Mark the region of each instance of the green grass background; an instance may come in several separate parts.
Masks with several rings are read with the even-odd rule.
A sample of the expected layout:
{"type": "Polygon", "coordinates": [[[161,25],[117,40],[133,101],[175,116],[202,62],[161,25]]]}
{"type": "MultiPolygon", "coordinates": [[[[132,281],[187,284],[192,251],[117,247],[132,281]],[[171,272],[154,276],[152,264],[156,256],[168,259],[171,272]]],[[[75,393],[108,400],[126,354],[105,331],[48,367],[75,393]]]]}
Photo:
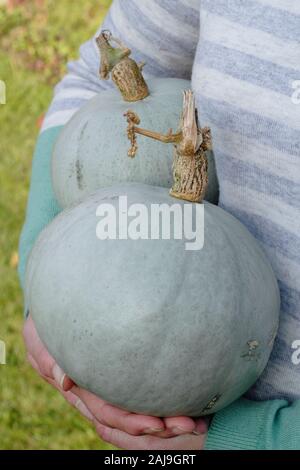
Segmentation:
{"type": "Polygon", "coordinates": [[[5,0],[0,0],[0,79],[6,82],[7,90],[7,105],[0,105],[0,318],[0,339],[5,341],[7,349],[7,364],[0,366],[0,449],[108,449],[107,445],[100,441],[92,427],[53,390],[39,378],[26,362],[24,348],[21,337],[22,321],[22,294],[19,286],[15,261],[19,236],[24,217],[31,170],[31,160],[38,129],[38,119],[45,112],[51,99],[53,86],[64,73],[67,59],[76,58],[79,45],[94,33],[110,4],[111,0],[26,0],[17,7],[11,4],[8,9],[5,0]]]}

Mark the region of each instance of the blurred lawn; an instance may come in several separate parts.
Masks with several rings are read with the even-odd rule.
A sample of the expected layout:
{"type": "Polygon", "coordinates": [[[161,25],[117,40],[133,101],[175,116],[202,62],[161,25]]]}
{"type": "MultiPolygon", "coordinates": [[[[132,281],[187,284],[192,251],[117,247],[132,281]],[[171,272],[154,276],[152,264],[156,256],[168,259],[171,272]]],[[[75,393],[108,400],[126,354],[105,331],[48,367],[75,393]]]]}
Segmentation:
{"type": "Polygon", "coordinates": [[[0,105],[0,308],[1,314],[0,339],[7,343],[7,366],[0,366],[0,449],[99,449],[110,448],[99,440],[94,431],[64,400],[35,374],[26,362],[21,336],[22,320],[22,295],[19,287],[16,268],[16,255],[20,230],[23,222],[30,177],[31,159],[38,130],[38,119],[46,109],[51,99],[53,86],[64,72],[66,60],[77,56],[78,46],[94,33],[110,4],[110,0],[26,0],[18,7],[5,8],[5,0],[0,0],[0,78],[7,84],[7,105],[0,105]]]}

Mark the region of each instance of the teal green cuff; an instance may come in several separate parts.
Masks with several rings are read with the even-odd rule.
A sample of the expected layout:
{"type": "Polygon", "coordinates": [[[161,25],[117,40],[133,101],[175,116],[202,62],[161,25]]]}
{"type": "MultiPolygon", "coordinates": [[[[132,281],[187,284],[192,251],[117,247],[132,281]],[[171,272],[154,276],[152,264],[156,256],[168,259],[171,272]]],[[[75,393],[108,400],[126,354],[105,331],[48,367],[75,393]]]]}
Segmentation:
{"type": "Polygon", "coordinates": [[[260,450],[264,449],[264,430],[270,402],[254,402],[244,399],[240,399],[215,415],[211,423],[207,439],[205,445],[205,450],[260,450]]]}
{"type": "MultiPolygon", "coordinates": [[[[26,219],[22,231],[19,244],[19,261],[18,270],[22,288],[24,289],[26,266],[29,255],[36,240],[41,232],[54,218],[61,210],[55,198],[52,186],[51,171],[51,160],[53,147],[63,126],[51,128],[41,133],[37,141],[33,160],[31,182],[29,197],[27,207],[26,219]]],[[[28,311],[25,300],[24,316],[28,315],[28,311]]]]}

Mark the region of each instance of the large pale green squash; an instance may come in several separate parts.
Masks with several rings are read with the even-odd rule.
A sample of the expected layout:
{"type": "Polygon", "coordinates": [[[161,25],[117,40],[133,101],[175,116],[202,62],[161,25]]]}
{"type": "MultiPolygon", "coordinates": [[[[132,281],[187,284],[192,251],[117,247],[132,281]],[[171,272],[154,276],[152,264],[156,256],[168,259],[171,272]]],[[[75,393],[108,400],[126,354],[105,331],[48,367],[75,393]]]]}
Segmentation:
{"type": "Polygon", "coordinates": [[[265,367],[271,351],[279,317],[279,294],[276,280],[269,264],[258,244],[241,223],[218,207],[204,202],[204,247],[197,251],[186,251],[185,240],[99,240],[96,236],[96,229],[99,219],[95,214],[100,204],[110,204],[118,208],[119,196],[127,195],[129,206],[134,203],[144,204],[150,211],[151,204],[192,204],[170,198],[167,189],[136,184],[128,184],[100,190],[78,206],[61,213],[40,236],[32,252],[27,266],[26,281],[26,300],[40,336],[58,363],[76,383],[114,404],[131,411],[160,416],[188,415],[197,416],[217,411],[242,395],[257,379],[265,367]]]}
{"type": "MultiPolygon", "coordinates": [[[[139,158],[131,159],[127,156],[128,142],[126,131],[126,122],[123,115],[130,108],[140,116],[144,127],[160,130],[177,129],[182,110],[182,92],[190,87],[190,83],[185,80],[171,79],[153,79],[148,82],[150,94],[146,99],[129,104],[123,100],[117,90],[106,91],[99,94],[78,111],[62,131],[55,146],[52,162],[52,178],[55,195],[61,207],[65,208],[77,203],[96,190],[116,183],[127,182],[143,183],[165,187],[170,187],[172,183],[173,150],[171,146],[163,146],[158,142],[148,139],[141,139],[139,146],[139,158]]],[[[209,184],[206,199],[214,203],[218,201],[218,185],[213,154],[208,152],[209,166],[209,184]]]]}

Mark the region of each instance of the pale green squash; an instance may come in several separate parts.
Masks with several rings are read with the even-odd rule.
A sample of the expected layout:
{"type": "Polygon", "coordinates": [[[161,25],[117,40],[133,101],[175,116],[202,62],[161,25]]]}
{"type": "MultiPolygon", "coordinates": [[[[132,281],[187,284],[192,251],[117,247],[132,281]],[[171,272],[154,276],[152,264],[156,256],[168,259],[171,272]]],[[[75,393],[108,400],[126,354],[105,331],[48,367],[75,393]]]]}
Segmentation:
{"type": "Polygon", "coordinates": [[[245,393],[264,370],[270,354],[279,319],[279,293],[277,283],[271,268],[259,245],[242,224],[218,207],[208,203],[204,203],[204,248],[197,251],[185,251],[185,240],[99,240],[96,236],[97,219],[96,212],[100,204],[111,204],[117,208],[119,195],[128,195],[128,204],[141,203],[150,209],[151,204],[191,204],[172,199],[164,188],[135,184],[128,184],[100,190],[78,206],[61,213],[40,236],[30,256],[26,276],[26,301],[40,336],[50,352],[65,372],[79,385],[95,393],[105,400],[130,411],[160,416],[190,415],[197,416],[218,411],[245,393]]]}
{"type": "MultiPolygon", "coordinates": [[[[81,201],[90,194],[98,189],[122,182],[144,183],[164,187],[171,187],[172,181],[173,147],[169,146],[163,146],[158,142],[148,139],[141,140],[139,144],[139,157],[131,160],[127,155],[129,145],[126,132],[126,122],[123,115],[130,108],[140,116],[144,127],[160,130],[177,129],[182,110],[182,92],[190,87],[190,82],[178,79],[153,79],[148,81],[150,96],[143,100],[130,103],[123,101],[118,90],[105,91],[99,94],[78,111],[62,131],[57,141],[52,158],[52,178],[55,195],[61,207],[65,208],[81,201]]],[[[209,184],[206,199],[214,203],[218,202],[218,184],[213,154],[209,152],[209,184]]]]}

